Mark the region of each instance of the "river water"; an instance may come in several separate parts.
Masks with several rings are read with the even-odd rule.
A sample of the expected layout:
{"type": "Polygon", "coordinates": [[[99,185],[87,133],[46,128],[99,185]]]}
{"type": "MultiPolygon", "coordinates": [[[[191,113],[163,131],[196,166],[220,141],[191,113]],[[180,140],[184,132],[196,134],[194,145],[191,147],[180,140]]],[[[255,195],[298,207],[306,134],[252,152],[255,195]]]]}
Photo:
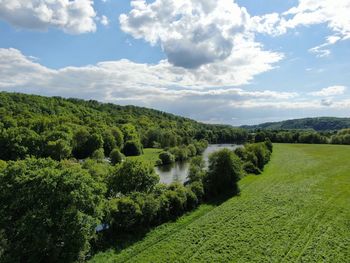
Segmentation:
{"type": "MultiPolygon", "coordinates": [[[[174,164],[162,166],[159,166],[155,168],[156,172],[160,177],[160,182],[162,183],[169,184],[173,182],[178,182],[182,183],[185,182],[188,175],[189,170],[190,162],[188,159],[187,161],[179,162],[175,162],[174,164]]],[[[232,150],[233,150],[241,146],[242,145],[228,144],[210,144],[207,148],[203,153],[202,155],[205,162],[208,163],[208,158],[210,154],[221,149],[226,148],[232,150]]]]}

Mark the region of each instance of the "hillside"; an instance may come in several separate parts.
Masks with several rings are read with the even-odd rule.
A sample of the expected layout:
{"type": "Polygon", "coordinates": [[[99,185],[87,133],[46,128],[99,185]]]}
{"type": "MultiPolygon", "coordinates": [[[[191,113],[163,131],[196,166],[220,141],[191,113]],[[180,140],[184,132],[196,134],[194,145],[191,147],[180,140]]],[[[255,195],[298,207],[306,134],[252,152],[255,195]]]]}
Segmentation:
{"type": "Polygon", "coordinates": [[[311,129],[317,131],[330,131],[339,130],[347,128],[350,128],[350,118],[346,118],[324,117],[320,117],[316,118],[308,118],[288,120],[279,122],[270,122],[257,125],[245,125],[240,127],[251,130],[264,129],[275,130],[279,130],[283,129],[283,130],[306,129],[311,129]]]}
{"type": "Polygon", "coordinates": [[[98,254],[90,262],[312,262],[350,262],[349,220],[350,216],[350,187],[349,164],[350,152],[348,146],[317,145],[299,145],[275,144],[272,159],[261,176],[249,176],[240,181],[241,195],[230,199],[219,206],[203,205],[194,212],[176,221],[159,227],[152,231],[139,241],[122,250],[111,250],[98,254]]]}
{"type": "Polygon", "coordinates": [[[211,125],[202,123],[183,117],[147,108],[132,106],[121,106],[109,103],[103,103],[92,100],[88,101],[76,99],[67,99],[59,97],[47,97],[14,93],[0,92],[0,148],[7,150],[0,153],[0,159],[7,160],[21,159],[29,155],[37,157],[50,157],[58,160],[72,157],[83,159],[92,155],[94,151],[103,148],[104,153],[107,157],[114,147],[122,149],[125,142],[132,141],[136,146],[163,148],[184,145],[188,145],[196,140],[204,139],[210,142],[244,142],[247,137],[247,131],[226,125],[211,125]]]}

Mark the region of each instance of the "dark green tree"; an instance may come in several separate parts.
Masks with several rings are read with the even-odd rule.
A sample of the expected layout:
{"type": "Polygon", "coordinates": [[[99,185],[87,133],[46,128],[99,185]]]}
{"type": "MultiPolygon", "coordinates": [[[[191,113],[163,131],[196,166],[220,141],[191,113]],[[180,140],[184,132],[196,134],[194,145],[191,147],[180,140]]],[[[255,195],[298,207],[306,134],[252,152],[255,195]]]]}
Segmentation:
{"type": "Polygon", "coordinates": [[[94,235],[95,229],[102,215],[101,210],[104,192],[104,186],[93,180],[88,172],[75,165],[65,166],[50,159],[28,159],[16,162],[10,161],[5,169],[0,172],[0,229],[2,229],[7,242],[1,262],[73,262],[83,258],[89,249],[89,241],[94,235]]]}
{"type": "Polygon", "coordinates": [[[205,179],[204,179],[206,194],[210,196],[217,196],[223,194],[231,193],[234,194],[239,192],[239,189],[237,183],[242,176],[242,171],[241,160],[231,151],[227,149],[223,149],[210,155],[209,160],[209,168],[205,179]]]}
{"type": "Polygon", "coordinates": [[[175,162],[175,157],[170,153],[166,151],[164,152],[163,152],[159,154],[159,158],[161,161],[163,165],[170,164],[175,162]]]}
{"type": "Polygon", "coordinates": [[[122,162],[123,158],[123,155],[122,154],[118,148],[116,148],[112,150],[109,157],[110,157],[111,164],[114,165],[115,165],[122,162]]]}
{"type": "Polygon", "coordinates": [[[159,182],[159,176],[156,174],[153,166],[147,163],[137,160],[127,160],[118,166],[117,166],[114,172],[110,176],[108,181],[109,191],[109,196],[114,196],[119,193],[127,194],[133,192],[148,192],[153,189],[155,185],[159,182]]]}
{"type": "Polygon", "coordinates": [[[137,156],[142,154],[143,152],[142,145],[137,141],[127,141],[124,146],[123,151],[123,153],[127,156],[137,156]]]}

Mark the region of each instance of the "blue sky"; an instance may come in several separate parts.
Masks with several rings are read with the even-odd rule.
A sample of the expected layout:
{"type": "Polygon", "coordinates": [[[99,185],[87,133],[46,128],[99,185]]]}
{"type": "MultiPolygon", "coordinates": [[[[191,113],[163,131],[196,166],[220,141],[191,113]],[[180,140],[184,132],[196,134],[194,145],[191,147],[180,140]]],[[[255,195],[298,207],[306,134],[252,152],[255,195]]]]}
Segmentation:
{"type": "Polygon", "coordinates": [[[5,0],[0,3],[0,90],[30,93],[51,96],[78,97],[122,104],[132,104],[159,109],[210,123],[226,123],[235,125],[248,124],[311,116],[349,116],[350,110],[350,23],[350,0],[333,1],[329,0],[269,0],[265,1],[245,0],[194,0],[190,1],[178,0],[135,1],[45,0],[5,0]]]}

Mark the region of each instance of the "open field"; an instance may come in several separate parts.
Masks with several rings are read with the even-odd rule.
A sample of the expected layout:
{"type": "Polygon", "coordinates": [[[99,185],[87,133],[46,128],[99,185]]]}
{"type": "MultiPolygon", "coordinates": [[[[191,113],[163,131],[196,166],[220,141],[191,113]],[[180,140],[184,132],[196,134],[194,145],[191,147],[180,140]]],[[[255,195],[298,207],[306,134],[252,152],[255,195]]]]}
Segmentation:
{"type": "Polygon", "coordinates": [[[131,159],[136,159],[151,163],[154,167],[156,163],[156,162],[159,158],[159,154],[163,151],[162,149],[154,148],[145,148],[143,149],[144,153],[142,155],[138,156],[130,156],[126,158],[131,159]]]}
{"type": "Polygon", "coordinates": [[[240,181],[241,195],[230,199],[219,206],[203,205],[194,212],[181,218],[175,222],[163,225],[148,233],[143,239],[121,251],[110,250],[95,256],[91,262],[350,262],[350,146],[320,145],[275,144],[271,161],[260,176],[249,176],[240,181]]]}

